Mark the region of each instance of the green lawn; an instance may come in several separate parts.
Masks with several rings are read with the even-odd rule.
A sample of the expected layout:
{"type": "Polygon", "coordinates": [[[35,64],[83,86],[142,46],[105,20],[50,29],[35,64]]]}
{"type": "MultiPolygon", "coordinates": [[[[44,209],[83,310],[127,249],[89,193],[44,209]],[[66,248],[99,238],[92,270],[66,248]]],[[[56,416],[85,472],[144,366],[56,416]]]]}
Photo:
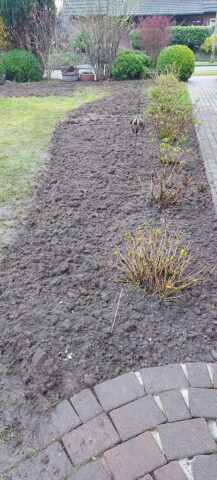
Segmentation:
{"type": "Polygon", "coordinates": [[[217,75],[217,67],[215,70],[214,67],[211,71],[211,69],[206,70],[196,71],[193,73],[193,76],[202,76],[217,75]]]}
{"type": "Polygon", "coordinates": [[[102,91],[96,90],[89,90],[85,88],[83,92],[76,92],[73,97],[54,97],[38,98],[34,97],[26,98],[0,98],[0,203],[10,200],[25,198],[30,189],[36,173],[43,162],[44,157],[44,153],[48,147],[52,132],[57,121],[69,111],[78,107],[85,102],[90,102],[105,95],[102,91]]]}
{"type": "Polygon", "coordinates": [[[8,98],[0,97],[0,248],[2,245],[3,236],[9,227],[10,223],[17,214],[16,209],[29,193],[33,184],[37,179],[37,173],[40,167],[44,163],[45,154],[48,148],[52,133],[57,122],[67,114],[67,112],[78,107],[84,103],[93,101],[106,95],[105,91],[94,88],[85,88],[76,91],[72,97],[46,97],[42,98],[34,97],[8,98]],[[5,219],[1,212],[1,206],[8,205],[13,206],[13,215],[9,214],[5,219]]]}

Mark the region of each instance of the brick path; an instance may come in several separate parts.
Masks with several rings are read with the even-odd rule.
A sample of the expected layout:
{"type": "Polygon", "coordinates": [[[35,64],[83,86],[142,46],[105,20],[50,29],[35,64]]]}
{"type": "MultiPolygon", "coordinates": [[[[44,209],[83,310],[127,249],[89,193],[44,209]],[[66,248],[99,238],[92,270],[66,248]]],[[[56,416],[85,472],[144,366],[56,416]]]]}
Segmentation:
{"type": "Polygon", "coordinates": [[[93,390],[87,389],[60,403],[53,409],[49,424],[39,426],[47,444],[43,450],[22,461],[9,471],[0,472],[0,479],[13,480],[139,480],[217,480],[217,364],[188,363],[141,369],[138,373],[131,372],[98,385],[93,390]]]}
{"type": "Polygon", "coordinates": [[[188,87],[193,104],[198,98],[199,102],[199,110],[197,116],[200,123],[200,128],[198,134],[198,138],[201,150],[205,165],[207,175],[216,212],[217,212],[217,76],[194,76],[188,82],[188,87]]]}

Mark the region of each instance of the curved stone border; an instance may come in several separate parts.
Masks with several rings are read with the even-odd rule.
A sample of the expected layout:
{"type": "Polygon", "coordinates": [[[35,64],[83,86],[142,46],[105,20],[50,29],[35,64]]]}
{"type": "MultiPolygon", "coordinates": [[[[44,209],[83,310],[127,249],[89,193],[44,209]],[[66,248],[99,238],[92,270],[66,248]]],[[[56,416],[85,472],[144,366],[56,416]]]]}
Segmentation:
{"type": "Polygon", "coordinates": [[[46,436],[48,431],[58,439],[54,444],[50,438],[50,445],[39,453],[36,458],[31,457],[20,463],[6,474],[5,479],[16,480],[27,478],[46,480],[61,480],[69,478],[75,480],[216,480],[217,476],[217,364],[188,363],[147,368],[125,374],[95,386],[93,390],[87,389],[60,403],[53,410],[48,426],[43,425],[42,434],[46,436]]]}

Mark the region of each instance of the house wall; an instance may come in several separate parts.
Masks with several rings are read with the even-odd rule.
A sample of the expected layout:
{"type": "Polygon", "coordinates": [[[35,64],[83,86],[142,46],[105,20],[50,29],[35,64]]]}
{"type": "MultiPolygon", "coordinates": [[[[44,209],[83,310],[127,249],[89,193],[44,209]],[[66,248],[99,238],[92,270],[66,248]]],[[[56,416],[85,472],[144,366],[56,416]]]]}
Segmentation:
{"type": "Polygon", "coordinates": [[[216,13],[214,12],[215,13],[210,13],[204,14],[203,19],[203,25],[206,25],[204,26],[208,25],[209,27],[210,23],[210,19],[214,19],[216,17],[216,13]]]}

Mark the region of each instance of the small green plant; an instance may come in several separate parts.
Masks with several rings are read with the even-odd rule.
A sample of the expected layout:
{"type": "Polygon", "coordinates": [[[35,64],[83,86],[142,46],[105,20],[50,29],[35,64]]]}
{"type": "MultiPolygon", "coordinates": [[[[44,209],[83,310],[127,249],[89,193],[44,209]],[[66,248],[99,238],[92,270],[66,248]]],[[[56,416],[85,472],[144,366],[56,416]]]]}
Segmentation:
{"type": "Polygon", "coordinates": [[[116,58],[114,63],[114,67],[112,71],[112,75],[114,79],[121,80],[140,78],[145,78],[148,74],[148,69],[151,65],[151,61],[149,57],[140,51],[134,50],[125,50],[118,54],[116,58]]]}
{"type": "Polygon", "coordinates": [[[194,53],[185,45],[174,45],[164,48],[160,53],[158,57],[157,64],[158,69],[164,74],[167,70],[168,66],[175,64],[179,70],[180,74],[180,81],[186,81],[190,78],[194,71],[195,64],[195,60],[194,53]]]}
{"type": "Polygon", "coordinates": [[[2,62],[4,71],[7,79],[13,81],[21,82],[38,81],[41,79],[41,68],[40,64],[35,56],[31,53],[24,49],[17,49],[7,52],[4,56],[2,62]]]}
{"type": "Polygon", "coordinates": [[[179,160],[179,155],[182,150],[181,145],[177,144],[179,145],[174,146],[170,145],[167,138],[165,138],[164,141],[161,142],[160,147],[160,162],[167,164],[174,164],[178,162],[179,160]]]}
{"type": "Polygon", "coordinates": [[[10,441],[16,438],[17,434],[16,430],[17,424],[17,420],[15,419],[12,423],[5,426],[4,430],[1,430],[0,433],[0,446],[5,444],[5,443],[10,441]]]}
{"type": "Polygon", "coordinates": [[[165,139],[169,142],[177,145],[177,141],[179,141],[185,137],[187,124],[188,127],[197,124],[196,119],[192,117],[194,108],[186,98],[186,86],[178,80],[174,74],[169,73],[165,75],[163,73],[156,78],[155,85],[150,91],[151,102],[150,103],[147,112],[153,119],[157,135],[161,139],[165,139]]]}
{"type": "Polygon", "coordinates": [[[132,284],[142,289],[145,295],[158,294],[163,297],[167,297],[200,284],[206,279],[211,269],[210,266],[201,265],[198,267],[193,266],[198,253],[191,244],[184,241],[183,232],[179,230],[173,233],[167,223],[158,229],[146,225],[138,227],[135,234],[128,232],[125,235],[127,243],[125,253],[118,250],[115,251],[116,259],[114,266],[119,272],[121,281],[132,284]]]}
{"type": "Polygon", "coordinates": [[[172,167],[172,169],[169,165],[165,165],[152,173],[151,192],[152,197],[155,203],[159,204],[164,207],[177,204],[187,200],[203,190],[202,184],[195,186],[194,181],[197,176],[199,171],[202,167],[201,163],[196,170],[189,174],[190,173],[186,174],[187,162],[182,162],[180,163],[175,163],[172,167]]]}
{"type": "Polygon", "coordinates": [[[0,480],[7,480],[7,477],[8,479],[6,472],[5,474],[4,472],[0,474],[0,480]]]}
{"type": "Polygon", "coordinates": [[[33,456],[37,457],[39,453],[40,452],[38,448],[35,448],[32,453],[33,456]]]}

